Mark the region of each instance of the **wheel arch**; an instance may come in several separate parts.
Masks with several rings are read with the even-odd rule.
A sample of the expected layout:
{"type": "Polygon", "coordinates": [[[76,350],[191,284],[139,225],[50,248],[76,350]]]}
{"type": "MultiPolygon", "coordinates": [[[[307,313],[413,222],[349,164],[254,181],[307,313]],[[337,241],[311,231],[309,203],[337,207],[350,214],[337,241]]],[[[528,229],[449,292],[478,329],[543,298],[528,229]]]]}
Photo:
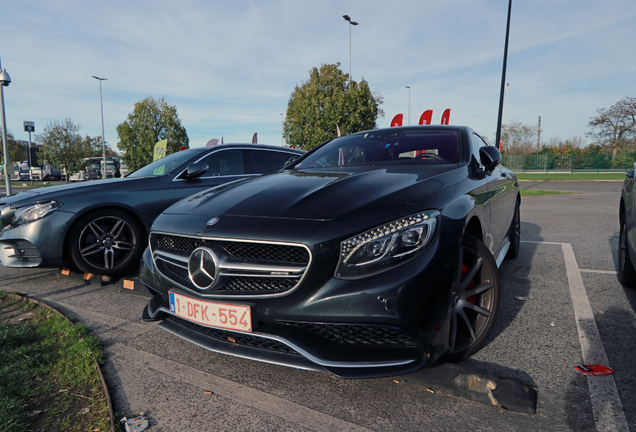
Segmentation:
{"type": "Polygon", "coordinates": [[[142,241],[147,244],[149,230],[146,223],[143,220],[136,212],[129,207],[115,204],[109,204],[105,205],[93,206],[75,214],[73,219],[64,233],[63,242],[63,261],[66,263],[72,263],[70,244],[70,241],[73,230],[81,219],[87,215],[95,213],[96,214],[103,210],[118,210],[124,212],[135,220],[138,224],[142,231],[142,241]]]}
{"type": "Polygon", "coordinates": [[[472,235],[478,239],[483,242],[483,228],[481,222],[477,216],[473,215],[469,220],[465,228],[464,233],[472,235]]]}

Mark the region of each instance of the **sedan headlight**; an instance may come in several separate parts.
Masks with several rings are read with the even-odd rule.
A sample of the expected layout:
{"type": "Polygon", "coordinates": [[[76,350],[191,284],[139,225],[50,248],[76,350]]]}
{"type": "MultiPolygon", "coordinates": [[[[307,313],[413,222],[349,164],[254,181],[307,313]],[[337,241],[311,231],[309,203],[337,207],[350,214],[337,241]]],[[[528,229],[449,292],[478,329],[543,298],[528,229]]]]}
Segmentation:
{"type": "Polygon", "coordinates": [[[62,206],[62,202],[56,201],[52,201],[48,202],[44,202],[29,205],[18,208],[15,212],[11,224],[17,226],[25,224],[32,221],[40,219],[56,210],[62,206]]]}
{"type": "Polygon", "coordinates": [[[425,250],[434,237],[439,223],[440,212],[436,210],[430,210],[411,215],[380,226],[357,235],[342,242],[340,248],[340,257],[335,276],[341,279],[358,279],[384,272],[412,259],[425,250]]]}

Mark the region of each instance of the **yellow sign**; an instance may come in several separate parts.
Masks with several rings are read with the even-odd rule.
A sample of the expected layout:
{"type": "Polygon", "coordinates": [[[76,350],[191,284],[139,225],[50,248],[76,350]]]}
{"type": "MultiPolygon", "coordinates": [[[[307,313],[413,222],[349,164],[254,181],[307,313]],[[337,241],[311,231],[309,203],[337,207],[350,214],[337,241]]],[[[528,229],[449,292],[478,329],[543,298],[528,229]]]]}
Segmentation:
{"type": "Polygon", "coordinates": [[[154,149],[154,154],[153,161],[155,161],[165,156],[166,155],[167,143],[167,139],[163,139],[165,140],[158,141],[155,146],[154,149]]]}

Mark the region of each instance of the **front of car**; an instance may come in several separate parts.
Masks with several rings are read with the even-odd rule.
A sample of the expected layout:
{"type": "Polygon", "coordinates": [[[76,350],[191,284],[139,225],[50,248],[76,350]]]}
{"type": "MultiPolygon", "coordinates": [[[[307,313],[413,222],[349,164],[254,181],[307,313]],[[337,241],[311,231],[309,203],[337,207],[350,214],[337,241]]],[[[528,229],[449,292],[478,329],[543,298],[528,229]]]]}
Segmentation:
{"type": "Polygon", "coordinates": [[[140,277],[154,295],[144,312],[145,320],[162,320],[160,327],[212,351],[299,368],[328,371],[343,377],[385,376],[418,369],[437,360],[448,348],[450,290],[457,277],[458,248],[464,226],[454,199],[462,197],[467,168],[460,144],[463,131],[460,127],[429,127],[425,128],[395,128],[355,134],[335,140],[312,151],[281,172],[209,190],[186,199],[169,208],[155,220],[143,258],[140,277]]]}

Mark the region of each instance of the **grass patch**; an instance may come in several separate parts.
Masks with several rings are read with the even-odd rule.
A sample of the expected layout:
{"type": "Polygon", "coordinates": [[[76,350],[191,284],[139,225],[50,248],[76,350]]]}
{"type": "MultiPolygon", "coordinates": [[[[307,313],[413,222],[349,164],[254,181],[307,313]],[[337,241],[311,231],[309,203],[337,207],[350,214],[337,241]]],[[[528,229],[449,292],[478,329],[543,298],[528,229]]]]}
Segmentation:
{"type": "Polygon", "coordinates": [[[570,194],[574,192],[555,191],[547,190],[538,190],[520,189],[520,192],[521,196],[530,196],[549,195],[566,194],[570,194]]]}
{"type": "Polygon", "coordinates": [[[547,181],[551,180],[572,181],[583,181],[606,180],[624,180],[625,176],[625,173],[619,172],[609,173],[611,172],[599,173],[590,172],[586,173],[516,173],[517,179],[522,180],[547,181]]]}
{"type": "Polygon", "coordinates": [[[0,432],[19,432],[27,430],[48,431],[110,431],[110,418],[108,404],[94,357],[103,362],[101,342],[95,337],[89,335],[88,330],[84,325],[72,323],[52,310],[29,301],[0,292],[0,382],[0,432]]]}

